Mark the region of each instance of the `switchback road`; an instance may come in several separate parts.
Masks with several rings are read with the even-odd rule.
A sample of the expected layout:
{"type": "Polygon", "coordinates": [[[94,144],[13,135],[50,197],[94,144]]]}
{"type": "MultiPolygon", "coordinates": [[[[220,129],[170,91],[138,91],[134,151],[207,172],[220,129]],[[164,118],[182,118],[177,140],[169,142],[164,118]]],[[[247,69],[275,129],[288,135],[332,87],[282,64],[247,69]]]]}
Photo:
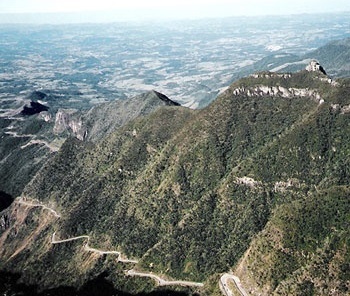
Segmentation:
{"type": "MultiPolygon", "coordinates": [[[[51,239],[51,244],[60,244],[82,239],[88,240],[87,241],[84,246],[85,251],[97,253],[101,255],[108,254],[113,254],[118,256],[118,262],[131,263],[135,264],[139,262],[136,260],[126,258],[122,258],[121,252],[117,251],[107,251],[89,247],[90,236],[84,235],[73,237],[65,239],[56,239],[56,232],[53,232],[51,239]]],[[[194,287],[203,287],[204,285],[203,283],[187,281],[175,280],[167,280],[160,277],[152,273],[139,272],[132,269],[125,272],[127,275],[132,276],[146,277],[151,278],[155,280],[159,286],[167,286],[174,285],[194,287]]],[[[38,202],[34,201],[30,201],[25,197],[21,197],[15,201],[16,203],[32,207],[41,207],[46,210],[52,213],[55,217],[60,218],[61,216],[58,212],[53,209],[38,202]]]]}
{"type": "Polygon", "coordinates": [[[106,251],[94,248],[91,248],[89,245],[90,237],[87,235],[83,235],[66,239],[61,240],[57,240],[56,237],[56,232],[54,232],[51,239],[51,243],[54,244],[59,244],[68,242],[82,239],[86,239],[87,241],[84,246],[84,250],[90,252],[96,253],[100,255],[109,254],[117,255],[118,257],[118,262],[131,263],[138,263],[138,261],[133,259],[121,258],[121,252],[117,251],[106,251]]]}

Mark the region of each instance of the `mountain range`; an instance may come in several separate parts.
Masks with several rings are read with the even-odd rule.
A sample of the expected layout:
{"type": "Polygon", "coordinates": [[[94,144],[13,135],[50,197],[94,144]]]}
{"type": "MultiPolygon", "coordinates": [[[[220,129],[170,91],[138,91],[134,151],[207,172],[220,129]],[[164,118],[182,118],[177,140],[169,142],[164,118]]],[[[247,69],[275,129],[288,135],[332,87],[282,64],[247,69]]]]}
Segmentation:
{"type": "MultiPolygon", "coordinates": [[[[157,92],[151,92],[128,102],[114,102],[99,106],[86,113],[61,112],[51,124],[57,134],[71,135],[52,156],[45,158],[33,176],[24,178],[20,195],[0,216],[0,265],[2,270],[21,274],[20,282],[39,285],[41,290],[66,286],[78,288],[101,275],[121,291],[132,293],[149,292],[159,289],[154,286],[154,274],[158,284],[171,282],[175,289],[191,294],[220,295],[219,282],[220,274],[230,271],[238,276],[246,292],[253,295],[348,295],[350,287],[349,232],[350,124],[350,79],[333,79],[321,72],[304,70],[294,73],[258,72],[236,81],[211,104],[198,111],[182,107],[157,92]]],[[[7,141],[22,141],[21,136],[7,141]]],[[[14,183],[3,191],[16,187],[14,183]]]]}
{"type": "MultiPolygon", "coordinates": [[[[151,92],[147,94],[100,104],[92,105],[88,100],[66,99],[66,95],[53,90],[32,91],[23,101],[19,100],[15,105],[5,100],[1,106],[6,111],[0,118],[0,135],[1,139],[0,148],[0,191],[15,197],[21,193],[25,185],[29,182],[50,156],[58,150],[67,137],[72,135],[80,139],[91,140],[101,139],[107,133],[131,119],[149,112],[153,111],[153,104],[165,104],[156,99],[153,103],[144,97],[160,93],[151,92]],[[47,110],[36,114],[32,105],[39,107],[39,111],[47,110]],[[26,114],[29,109],[32,115],[26,114]]],[[[327,74],[333,78],[349,76],[349,50],[350,38],[331,42],[301,57],[291,54],[280,52],[265,58],[249,66],[244,67],[237,73],[232,74],[232,81],[239,79],[259,71],[292,72],[304,69],[311,59],[316,58],[327,70],[327,74]]],[[[203,107],[207,105],[211,100],[199,104],[203,107]]],[[[77,92],[74,97],[80,96],[77,92]]]]}

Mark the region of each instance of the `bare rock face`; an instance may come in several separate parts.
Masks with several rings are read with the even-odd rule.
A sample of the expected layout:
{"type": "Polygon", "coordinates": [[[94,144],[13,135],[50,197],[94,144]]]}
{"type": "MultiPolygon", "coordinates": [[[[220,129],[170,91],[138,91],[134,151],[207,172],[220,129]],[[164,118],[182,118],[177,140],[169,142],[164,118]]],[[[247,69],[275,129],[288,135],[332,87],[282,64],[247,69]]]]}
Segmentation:
{"type": "Polygon", "coordinates": [[[80,140],[83,140],[85,136],[85,130],[83,127],[82,121],[79,115],[77,115],[77,111],[72,109],[61,109],[56,113],[55,124],[53,130],[54,134],[61,134],[65,132],[67,132],[74,135],[74,136],[80,140]]]}
{"type": "Polygon", "coordinates": [[[3,214],[0,218],[0,230],[3,231],[4,231],[9,228],[10,223],[10,219],[7,213],[3,214]]]}
{"type": "Polygon", "coordinates": [[[273,86],[260,85],[253,87],[240,87],[233,89],[232,93],[234,96],[238,96],[244,94],[250,97],[261,97],[265,96],[276,97],[290,98],[299,97],[309,97],[320,104],[324,102],[317,90],[310,89],[304,88],[287,88],[280,86],[273,86]]]}
{"type": "Polygon", "coordinates": [[[48,111],[44,111],[39,113],[39,118],[45,121],[46,122],[50,122],[52,118],[52,117],[51,113],[47,112],[48,111]]]}
{"type": "Polygon", "coordinates": [[[318,61],[314,60],[312,60],[306,68],[307,71],[312,72],[320,72],[324,74],[325,75],[327,75],[326,71],[324,69],[320,64],[318,61]]]}

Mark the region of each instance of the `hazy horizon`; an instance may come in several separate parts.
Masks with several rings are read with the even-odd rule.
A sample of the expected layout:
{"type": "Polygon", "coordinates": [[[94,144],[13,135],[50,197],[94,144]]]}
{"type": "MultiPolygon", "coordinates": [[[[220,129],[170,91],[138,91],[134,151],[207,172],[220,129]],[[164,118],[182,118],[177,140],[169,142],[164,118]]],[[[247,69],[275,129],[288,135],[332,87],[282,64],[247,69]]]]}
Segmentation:
{"type": "Polygon", "coordinates": [[[218,0],[181,0],[164,2],[156,0],[143,1],[137,0],[130,0],[126,2],[106,0],[95,1],[89,0],[78,0],[74,1],[62,0],[58,1],[38,0],[0,0],[0,23],[50,23],[54,24],[65,23],[100,23],[124,21],[174,20],[187,19],[219,18],[241,16],[257,16],[334,13],[350,12],[350,4],[349,0],[319,1],[314,0],[308,1],[299,0],[291,1],[264,0],[266,1],[250,0],[240,1],[218,0]]]}

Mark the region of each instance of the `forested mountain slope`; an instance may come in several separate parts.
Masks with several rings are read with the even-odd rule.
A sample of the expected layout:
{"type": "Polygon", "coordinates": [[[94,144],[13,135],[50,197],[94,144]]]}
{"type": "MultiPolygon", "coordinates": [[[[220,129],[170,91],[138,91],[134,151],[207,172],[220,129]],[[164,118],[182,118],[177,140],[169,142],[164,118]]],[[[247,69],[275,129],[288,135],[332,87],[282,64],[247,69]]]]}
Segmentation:
{"type": "Polygon", "coordinates": [[[83,243],[78,240],[56,245],[50,243],[53,232],[61,238],[89,235],[89,245],[98,248],[121,251],[126,257],[140,260],[133,268],[181,279],[204,282],[204,288],[198,288],[201,294],[214,293],[217,275],[235,266],[241,268],[242,282],[246,279],[251,291],[287,294],[316,280],[329,284],[323,291],[327,293],[337,285],[339,294],[345,295],[349,282],[349,274],[341,270],[350,262],[346,256],[349,245],[345,230],[349,221],[348,213],[350,130],[350,81],[344,80],[334,82],[320,72],[302,71],[294,74],[258,73],[234,83],[207,108],[197,111],[175,106],[161,108],[147,116],[132,121],[104,137],[99,143],[83,142],[73,138],[66,141],[56,156],[45,165],[25,189],[23,195],[27,200],[45,204],[59,213],[59,217],[51,212],[17,203],[2,213],[3,224],[1,230],[1,264],[6,270],[23,271],[24,280],[31,282],[39,281],[42,286],[79,285],[97,273],[108,270],[115,286],[126,291],[152,288],[141,278],[131,278],[123,273],[129,263],[117,263],[108,255],[102,258],[82,250],[83,243]],[[339,243],[332,244],[332,252],[337,255],[332,271],[325,269],[325,276],[319,276],[313,271],[319,250],[326,253],[326,243],[331,243],[333,238],[339,238],[339,243]],[[311,262],[302,262],[301,257],[307,251],[311,262]],[[281,248],[292,250],[292,255],[280,254],[281,248]],[[305,215],[317,208],[319,215],[305,215]],[[249,279],[243,270],[253,270],[249,279]],[[327,281],[335,272],[337,281],[327,281]],[[273,244],[268,236],[277,235],[273,244]],[[330,219],[336,212],[340,220],[330,219]],[[277,255],[269,257],[269,250],[273,250],[277,255]],[[295,281],[297,271],[303,274],[295,281]],[[318,230],[320,218],[324,222],[318,230]]]}

